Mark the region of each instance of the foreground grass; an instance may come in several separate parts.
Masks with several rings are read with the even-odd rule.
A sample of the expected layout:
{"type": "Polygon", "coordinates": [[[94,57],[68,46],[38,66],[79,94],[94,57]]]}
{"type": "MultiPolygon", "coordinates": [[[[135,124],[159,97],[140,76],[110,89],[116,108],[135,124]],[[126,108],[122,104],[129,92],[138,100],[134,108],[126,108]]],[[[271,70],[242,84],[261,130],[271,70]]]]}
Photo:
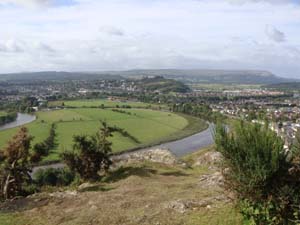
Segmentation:
{"type": "Polygon", "coordinates": [[[75,195],[67,195],[63,197],[56,196],[55,194],[51,197],[46,193],[14,202],[12,208],[15,210],[8,210],[0,212],[0,220],[5,225],[75,225],[88,224],[137,225],[155,224],[166,225],[236,225],[241,224],[241,217],[236,211],[232,204],[224,201],[217,201],[212,203],[210,207],[200,207],[196,206],[184,212],[180,212],[171,208],[167,207],[170,202],[179,201],[188,201],[192,200],[199,201],[209,198],[213,198],[223,195],[223,189],[217,186],[212,186],[208,187],[200,183],[200,176],[216,172],[210,169],[206,166],[193,166],[195,160],[203,153],[196,153],[182,160],[188,164],[188,167],[183,167],[179,165],[166,165],[148,162],[132,163],[116,169],[110,172],[102,182],[96,183],[91,187],[82,190],[75,195]]]}
{"type": "Polygon", "coordinates": [[[29,224],[25,221],[23,219],[18,213],[14,214],[14,213],[9,214],[5,214],[0,212],[0,224],[3,225],[27,225],[29,224]]]}
{"type": "MultiPolygon", "coordinates": [[[[56,148],[52,150],[50,154],[45,160],[46,162],[59,160],[59,155],[63,150],[72,148],[73,136],[81,134],[94,134],[100,127],[100,120],[106,121],[112,126],[117,126],[123,128],[140,141],[137,143],[128,138],[125,138],[116,132],[111,140],[114,143],[112,147],[114,152],[120,152],[131,149],[153,145],[187,136],[205,129],[207,126],[205,122],[198,118],[171,113],[146,109],[125,109],[130,114],[115,112],[110,109],[86,108],[76,108],[74,109],[67,109],[43,112],[38,112],[36,121],[27,125],[30,133],[34,137],[33,144],[40,142],[47,138],[52,123],[57,123],[57,144],[56,148]]],[[[0,148],[4,146],[11,137],[16,133],[18,128],[0,131],[0,148]]]]}

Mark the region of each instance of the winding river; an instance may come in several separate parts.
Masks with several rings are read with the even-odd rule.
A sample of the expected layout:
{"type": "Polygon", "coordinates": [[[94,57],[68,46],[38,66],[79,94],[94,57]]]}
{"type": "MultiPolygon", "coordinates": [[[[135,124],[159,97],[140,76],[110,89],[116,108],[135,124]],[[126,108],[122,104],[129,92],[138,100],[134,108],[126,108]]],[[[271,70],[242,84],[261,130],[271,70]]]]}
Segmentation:
{"type": "MultiPolygon", "coordinates": [[[[169,142],[148,148],[141,149],[136,151],[146,151],[150,149],[161,148],[166,148],[170,150],[174,154],[179,157],[183,156],[209,146],[214,143],[213,134],[213,130],[214,126],[211,124],[208,129],[185,138],[175,141],[169,142]]],[[[36,120],[36,116],[27,114],[18,113],[16,121],[0,126],[0,131],[13,128],[27,124],[36,120]]],[[[48,167],[57,168],[64,167],[63,163],[56,163],[58,164],[53,164],[45,166],[38,166],[33,169],[33,174],[37,169],[44,168],[50,168],[48,167]]],[[[131,154],[126,152],[122,154],[131,154]]]]}
{"type": "Polygon", "coordinates": [[[214,125],[210,124],[209,128],[203,131],[193,135],[176,141],[170,142],[153,147],[151,148],[165,148],[169,149],[172,153],[179,157],[183,156],[214,144],[214,140],[213,135],[214,125]]]}
{"type": "MultiPolygon", "coordinates": [[[[180,157],[196,151],[203,148],[210,146],[214,143],[213,136],[213,130],[214,126],[211,124],[208,129],[185,138],[175,141],[169,142],[148,148],[140,149],[136,151],[146,151],[150,149],[161,148],[166,148],[168,149],[177,156],[180,157]]],[[[22,113],[18,113],[16,121],[0,126],[0,131],[13,128],[27,124],[36,120],[36,116],[22,113]]],[[[44,168],[50,168],[48,167],[57,168],[64,167],[64,164],[60,163],[56,163],[58,164],[53,164],[45,166],[38,166],[33,169],[33,174],[37,169],[44,168]]],[[[131,154],[126,152],[122,154],[131,154]]]]}
{"type": "Polygon", "coordinates": [[[13,128],[27,124],[34,121],[35,119],[36,121],[36,116],[34,115],[25,114],[21,113],[18,113],[17,118],[15,121],[8,123],[4,125],[0,126],[0,131],[13,128]]]}

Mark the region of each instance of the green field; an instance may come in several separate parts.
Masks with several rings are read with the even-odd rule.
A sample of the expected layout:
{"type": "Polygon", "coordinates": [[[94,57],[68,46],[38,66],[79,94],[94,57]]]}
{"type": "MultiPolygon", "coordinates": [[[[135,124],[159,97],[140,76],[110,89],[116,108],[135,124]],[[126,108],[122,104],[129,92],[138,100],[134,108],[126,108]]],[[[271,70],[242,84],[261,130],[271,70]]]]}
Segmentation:
{"type": "Polygon", "coordinates": [[[101,107],[101,105],[104,105],[104,107],[115,107],[119,106],[120,107],[129,106],[133,108],[144,108],[149,107],[152,105],[145,103],[140,102],[124,101],[112,101],[101,99],[90,99],[92,100],[88,100],[60,101],[53,101],[48,103],[49,107],[61,106],[70,107],[95,107],[101,107]]]}
{"type": "MultiPolygon", "coordinates": [[[[48,136],[49,130],[52,123],[57,123],[57,146],[47,158],[46,161],[58,160],[60,151],[72,148],[72,139],[74,134],[93,134],[100,128],[100,120],[107,121],[111,127],[115,125],[126,130],[140,141],[140,144],[137,143],[116,133],[112,139],[114,152],[118,152],[138,147],[150,145],[161,142],[182,137],[196,132],[207,127],[204,121],[191,117],[187,117],[167,112],[157,111],[146,109],[127,109],[124,111],[132,113],[130,115],[118,112],[114,112],[110,109],[84,108],[76,108],[72,109],[66,109],[42,112],[36,113],[37,120],[27,125],[31,135],[35,137],[33,143],[41,142],[48,136]]],[[[12,136],[16,133],[18,128],[0,131],[0,147],[3,147],[12,136]]]]}
{"type": "Polygon", "coordinates": [[[0,116],[3,116],[7,114],[6,112],[2,111],[0,111],[0,116]]]}

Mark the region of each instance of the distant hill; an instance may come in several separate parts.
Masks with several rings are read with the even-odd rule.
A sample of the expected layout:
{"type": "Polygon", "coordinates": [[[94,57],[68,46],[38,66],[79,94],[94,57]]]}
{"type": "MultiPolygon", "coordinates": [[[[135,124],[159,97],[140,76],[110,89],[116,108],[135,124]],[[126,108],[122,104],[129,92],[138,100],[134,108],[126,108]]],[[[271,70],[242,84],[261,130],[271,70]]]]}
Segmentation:
{"type": "Polygon", "coordinates": [[[267,71],[243,70],[188,70],[166,69],[160,70],[139,70],[117,71],[86,72],[57,72],[51,71],[27,73],[0,74],[0,81],[7,80],[84,80],[107,79],[141,78],[148,77],[162,76],[169,79],[175,79],[187,83],[194,82],[228,84],[262,84],[262,85],[283,83],[300,81],[296,79],[291,79],[279,77],[267,71]]]}
{"type": "Polygon", "coordinates": [[[238,70],[185,70],[167,69],[165,70],[134,70],[118,72],[108,72],[106,73],[117,74],[126,77],[154,76],[164,76],[164,77],[183,81],[184,82],[200,82],[206,83],[235,84],[273,84],[285,82],[292,82],[297,79],[290,79],[279,77],[267,71],[238,70]]]}
{"type": "Polygon", "coordinates": [[[55,80],[95,80],[99,79],[110,80],[114,80],[125,79],[119,75],[115,75],[102,73],[98,73],[78,72],[64,72],[48,71],[44,71],[42,72],[16,73],[4,74],[0,74],[0,81],[18,81],[39,80],[44,80],[48,81],[55,80]]]}

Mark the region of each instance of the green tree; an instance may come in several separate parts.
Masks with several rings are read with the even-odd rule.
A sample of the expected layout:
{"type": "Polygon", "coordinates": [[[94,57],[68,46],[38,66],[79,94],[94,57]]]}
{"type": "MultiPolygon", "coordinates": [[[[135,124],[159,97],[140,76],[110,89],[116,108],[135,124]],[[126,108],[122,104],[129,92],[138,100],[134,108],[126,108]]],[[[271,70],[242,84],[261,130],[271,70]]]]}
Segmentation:
{"type": "MultiPolygon", "coordinates": [[[[286,155],[283,150],[283,141],[277,137],[275,133],[268,129],[267,126],[261,126],[257,124],[249,124],[242,122],[237,124],[232,132],[227,132],[225,128],[219,125],[217,128],[215,139],[218,151],[222,153],[225,159],[224,161],[227,167],[230,168],[230,173],[226,174],[226,178],[230,181],[230,186],[238,195],[245,196],[252,195],[253,192],[260,192],[264,186],[268,184],[273,175],[277,173],[280,169],[281,164],[285,161],[286,155]]],[[[259,195],[262,193],[256,193],[259,195]]]]}
{"type": "Polygon", "coordinates": [[[70,169],[75,172],[78,173],[83,180],[91,180],[93,181],[99,179],[99,173],[102,171],[107,171],[112,163],[110,159],[111,147],[112,143],[107,139],[112,136],[113,128],[109,127],[105,122],[102,122],[102,126],[97,134],[88,136],[89,135],[76,135],[73,139],[74,143],[73,147],[73,151],[67,151],[62,154],[62,158],[70,169]]]}

